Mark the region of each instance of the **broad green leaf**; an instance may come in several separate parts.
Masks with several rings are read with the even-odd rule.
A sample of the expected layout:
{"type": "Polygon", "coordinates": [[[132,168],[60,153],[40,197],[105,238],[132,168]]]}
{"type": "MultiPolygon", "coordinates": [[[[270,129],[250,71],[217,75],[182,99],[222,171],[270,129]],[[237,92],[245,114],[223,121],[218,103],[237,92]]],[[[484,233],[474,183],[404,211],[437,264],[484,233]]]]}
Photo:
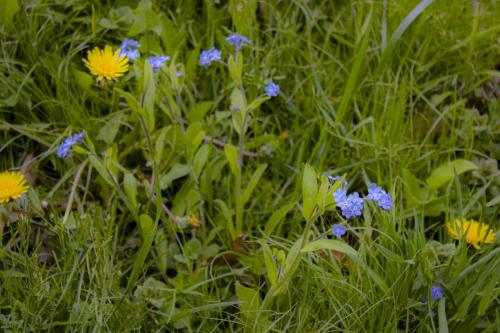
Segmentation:
{"type": "Polygon", "coordinates": [[[204,144],[199,148],[194,157],[193,162],[193,171],[197,177],[199,177],[208,159],[210,151],[210,145],[206,144],[204,144]]]}
{"type": "Polygon", "coordinates": [[[137,191],[138,183],[136,179],[131,173],[128,172],[124,174],[124,190],[130,203],[130,207],[133,207],[136,212],[137,206],[137,191]]]}
{"type": "Polygon", "coordinates": [[[286,215],[295,205],[294,203],[290,203],[290,204],[283,206],[273,213],[266,223],[265,229],[264,233],[270,236],[273,232],[277,225],[283,220],[286,215]]]}
{"type": "Polygon", "coordinates": [[[155,124],[155,111],[156,87],[155,76],[153,71],[152,66],[148,61],[144,61],[144,82],[142,102],[142,107],[144,110],[144,116],[148,130],[151,134],[153,132],[155,124]]]}
{"type": "Polygon", "coordinates": [[[309,220],[312,216],[316,203],[316,196],[318,192],[318,188],[317,179],[316,173],[313,167],[308,164],[306,164],[304,168],[302,183],[303,207],[303,215],[306,220],[309,220]]]}
{"type": "Polygon", "coordinates": [[[407,206],[409,208],[415,207],[419,205],[427,203],[430,199],[430,191],[426,184],[417,179],[408,169],[403,169],[403,177],[405,186],[405,190],[407,206]]]}
{"type": "Polygon", "coordinates": [[[160,177],[160,187],[163,191],[164,190],[171,186],[172,182],[177,179],[184,177],[190,173],[191,169],[190,165],[177,163],[172,166],[172,167],[167,174],[160,177]]]}
{"type": "Polygon", "coordinates": [[[121,113],[116,113],[111,119],[107,121],[103,127],[101,128],[97,137],[97,140],[103,141],[109,145],[113,142],[119,130],[119,129],[121,122],[122,117],[121,113]]]}
{"type": "Polygon", "coordinates": [[[267,316],[263,313],[259,313],[261,300],[260,297],[259,292],[251,288],[246,287],[242,285],[237,281],[235,286],[236,294],[239,300],[240,314],[246,321],[246,327],[251,331],[262,332],[267,326],[267,316]]]}
{"type": "Polygon", "coordinates": [[[89,91],[91,88],[94,82],[94,78],[89,74],[85,72],[75,69],[72,70],[75,80],[75,82],[84,90],[89,91]]]}
{"type": "Polygon", "coordinates": [[[446,312],[445,306],[446,304],[446,298],[444,297],[439,300],[438,309],[439,330],[439,333],[448,333],[448,326],[446,312]]]}
{"type": "Polygon", "coordinates": [[[4,27],[8,28],[12,25],[14,16],[20,9],[20,7],[17,0],[1,0],[0,3],[0,26],[4,25],[4,27]]]}
{"type": "Polygon", "coordinates": [[[260,164],[253,174],[252,175],[247,187],[244,192],[243,195],[243,204],[245,204],[250,198],[254,190],[262,175],[267,167],[267,164],[260,164]]]}
{"type": "Polygon", "coordinates": [[[458,176],[464,173],[478,168],[475,164],[467,160],[461,159],[448,162],[441,165],[433,171],[429,177],[426,182],[431,189],[436,189],[452,180],[456,176],[458,176]]]}
{"type": "Polygon", "coordinates": [[[267,276],[271,285],[272,286],[276,285],[278,280],[278,270],[276,262],[277,261],[273,259],[273,255],[271,250],[267,244],[263,241],[259,243],[261,243],[264,259],[264,264],[265,262],[267,276]]]}
{"type": "Polygon", "coordinates": [[[144,269],[144,263],[147,256],[150,250],[155,232],[155,226],[153,220],[147,215],[141,215],[139,219],[140,227],[142,238],[142,243],[133,266],[131,274],[127,284],[127,290],[131,290],[135,284],[140,274],[144,269]]]}
{"type": "Polygon", "coordinates": [[[144,114],[144,113],[139,102],[134,95],[120,89],[116,89],[116,90],[120,96],[124,98],[131,109],[133,111],[140,115],[144,114]]]}
{"type": "Polygon", "coordinates": [[[243,61],[243,56],[241,52],[238,52],[237,57],[237,63],[232,55],[230,55],[228,61],[228,67],[230,75],[232,79],[237,86],[241,86],[242,84],[243,61]]]}
{"type": "Polygon", "coordinates": [[[321,239],[307,244],[300,252],[310,252],[314,251],[327,249],[328,250],[332,250],[353,256],[357,256],[357,251],[346,243],[340,240],[326,239],[321,239]]]}
{"type": "Polygon", "coordinates": [[[251,37],[252,28],[253,28],[259,25],[256,21],[257,5],[257,0],[248,0],[244,1],[238,0],[230,0],[229,5],[229,10],[231,15],[232,21],[236,28],[237,32],[247,37],[251,37]]]}
{"type": "Polygon", "coordinates": [[[160,165],[163,158],[165,147],[166,136],[168,131],[167,128],[162,128],[156,140],[155,145],[154,158],[157,165],[160,165]]]}
{"type": "Polygon", "coordinates": [[[187,119],[190,123],[203,121],[204,118],[208,111],[210,110],[214,103],[213,101],[205,101],[197,104],[196,107],[187,113],[186,117],[187,119]]]}
{"type": "Polygon", "coordinates": [[[237,150],[234,146],[230,145],[226,145],[224,148],[225,155],[229,163],[230,168],[233,174],[237,174],[240,172],[240,168],[238,162],[238,155],[237,150]]]}
{"type": "Polygon", "coordinates": [[[167,269],[168,265],[168,239],[164,229],[159,227],[155,235],[155,250],[158,267],[161,273],[166,274],[167,269]]]}
{"type": "Polygon", "coordinates": [[[262,104],[270,99],[269,95],[264,97],[262,97],[258,98],[251,102],[249,106],[248,107],[248,112],[250,112],[258,108],[262,104]]]}

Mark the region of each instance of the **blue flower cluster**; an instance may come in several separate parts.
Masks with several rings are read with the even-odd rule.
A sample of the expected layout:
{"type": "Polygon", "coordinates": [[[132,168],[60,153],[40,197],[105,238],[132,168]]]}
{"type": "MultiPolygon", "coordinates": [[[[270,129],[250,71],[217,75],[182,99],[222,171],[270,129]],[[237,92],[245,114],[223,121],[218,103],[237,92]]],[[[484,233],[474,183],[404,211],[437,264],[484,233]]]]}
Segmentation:
{"type": "Polygon", "coordinates": [[[246,37],[245,36],[233,33],[226,37],[226,41],[230,44],[234,46],[236,51],[238,51],[244,47],[246,45],[251,43],[251,41],[246,37]]]}
{"type": "Polygon", "coordinates": [[[82,132],[73,135],[65,139],[62,143],[58,148],[56,154],[59,158],[65,158],[69,156],[72,151],[73,144],[74,145],[79,143],[83,140],[84,134],[83,130],[82,132]]]}
{"type": "MultiPolygon", "coordinates": [[[[346,188],[348,183],[344,181],[343,186],[334,192],[333,194],[337,207],[340,208],[343,216],[348,219],[362,215],[364,200],[374,200],[383,210],[390,210],[392,207],[392,199],[390,195],[377,185],[371,182],[368,191],[368,196],[365,198],[361,198],[357,192],[348,195],[346,188]]],[[[329,180],[336,181],[339,177],[328,176],[329,180]]]]}
{"type": "Polygon", "coordinates": [[[340,238],[344,235],[346,234],[346,229],[344,225],[340,224],[334,224],[332,227],[332,234],[337,237],[340,238]]]}
{"type": "Polygon", "coordinates": [[[348,195],[340,196],[341,200],[336,204],[341,210],[343,216],[348,219],[356,217],[361,215],[364,207],[363,204],[363,198],[361,198],[357,192],[348,195]]]}
{"type": "Polygon", "coordinates": [[[166,56],[160,56],[148,57],[147,59],[148,61],[151,65],[155,73],[159,71],[164,64],[164,63],[170,59],[170,57],[165,55],[166,56]]]}
{"type": "Polygon", "coordinates": [[[431,289],[431,297],[432,297],[434,301],[438,301],[440,299],[445,296],[445,294],[442,288],[438,286],[432,286],[431,289]]]}
{"type": "Polygon", "coordinates": [[[136,48],[140,47],[140,43],[138,41],[131,39],[126,39],[124,40],[123,40],[120,46],[120,56],[125,55],[129,60],[133,61],[140,56],[140,52],[136,48]]]}
{"type": "Polygon", "coordinates": [[[207,67],[210,65],[212,61],[220,61],[221,59],[221,51],[217,49],[214,47],[210,48],[212,49],[202,51],[200,55],[199,61],[200,65],[207,67]]]}
{"type": "Polygon", "coordinates": [[[368,191],[368,195],[366,199],[376,201],[379,206],[383,209],[389,211],[392,207],[392,200],[390,195],[377,185],[374,183],[370,183],[368,191]]]}
{"type": "Polygon", "coordinates": [[[265,92],[267,96],[271,97],[275,97],[279,94],[280,90],[280,89],[279,85],[270,80],[265,89],[265,92]]]}

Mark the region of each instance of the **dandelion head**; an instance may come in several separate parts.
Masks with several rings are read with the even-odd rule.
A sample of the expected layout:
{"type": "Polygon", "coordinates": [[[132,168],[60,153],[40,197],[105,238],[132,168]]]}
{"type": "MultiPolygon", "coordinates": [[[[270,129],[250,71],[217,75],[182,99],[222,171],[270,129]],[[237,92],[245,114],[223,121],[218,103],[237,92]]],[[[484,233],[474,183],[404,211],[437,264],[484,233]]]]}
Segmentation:
{"type": "Polygon", "coordinates": [[[273,80],[270,80],[265,89],[265,92],[267,96],[271,97],[275,97],[279,94],[280,90],[280,86],[272,81],[273,80]]]}
{"type": "Polygon", "coordinates": [[[167,61],[171,58],[168,56],[153,56],[155,57],[151,57],[147,58],[148,62],[150,63],[155,73],[159,71],[166,61],[167,61]]]}
{"type": "Polygon", "coordinates": [[[480,249],[480,244],[482,243],[489,244],[493,243],[495,236],[495,230],[486,224],[482,224],[478,222],[473,220],[460,219],[456,219],[452,222],[448,222],[447,227],[449,234],[454,238],[459,240],[461,239],[465,239],[467,243],[473,245],[476,249],[480,249]]]}
{"type": "Polygon", "coordinates": [[[332,227],[332,234],[337,237],[340,238],[344,235],[346,234],[346,229],[344,225],[340,224],[334,224],[332,227]]]}
{"type": "Polygon", "coordinates": [[[0,204],[8,203],[11,200],[15,200],[21,197],[21,195],[28,191],[28,187],[25,176],[19,172],[5,172],[0,172],[0,204]]]}
{"type": "Polygon", "coordinates": [[[126,72],[128,71],[129,65],[127,56],[121,54],[120,50],[113,51],[112,46],[106,45],[103,51],[97,47],[87,53],[87,59],[82,60],[90,71],[92,75],[96,76],[99,81],[104,79],[109,80],[122,76],[126,72]]]}

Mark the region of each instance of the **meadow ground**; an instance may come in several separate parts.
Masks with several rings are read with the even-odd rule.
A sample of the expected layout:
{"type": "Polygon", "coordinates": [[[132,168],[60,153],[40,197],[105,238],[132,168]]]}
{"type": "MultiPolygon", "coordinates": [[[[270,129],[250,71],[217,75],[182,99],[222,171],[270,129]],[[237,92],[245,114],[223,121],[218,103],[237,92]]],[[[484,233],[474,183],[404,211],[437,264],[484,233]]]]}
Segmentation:
{"type": "Polygon", "coordinates": [[[500,157],[499,66],[500,3],[496,1],[389,0],[281,1],[234,0],[163,1],[1,0],[0,15],[0,327],[3,332],[71,331],[81,332],[499,332],[500,253],[498,231],[500,177],[497,162],[500,157]],[[110,45],[109,53],[87,52],[110,45]]]}

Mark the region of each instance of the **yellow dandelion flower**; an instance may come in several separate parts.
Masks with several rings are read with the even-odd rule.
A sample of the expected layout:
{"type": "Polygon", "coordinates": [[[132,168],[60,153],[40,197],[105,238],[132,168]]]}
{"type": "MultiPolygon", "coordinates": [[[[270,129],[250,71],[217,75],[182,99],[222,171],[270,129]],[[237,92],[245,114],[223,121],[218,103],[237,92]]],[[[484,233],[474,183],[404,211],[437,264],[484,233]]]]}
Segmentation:
{"type": "Polygon", "coordinates": [[[14,200],[18,199],[23,193],[27,192],[28,188],[24,175],[19,172],[0,172],[0,204],[6,203],[10,201],[11,199],[14,200]]]}
{"type": "Polygon", "coordinates": [[[448,231],[452,237],[459,240],[463,238],[465,239],[467,243],[472,244],[476,249],[480,249],[480,243],[484,243],[489,244],[493,242],[495,237],[495,231],[487,225],[479,223],[473,220],[457,219],[455,221],[447,223],[447,227],[448,231]]]}
{"type": "Polygon", "coordinates": [[[96,47],[91,51],[87,51],[87,59],[83,59],[83,61],[93,75],[97,77],[99,81],[105,79],[110,80],[122,76],[129,69],[128,58],[124,55],[120,55],[120,48],[113,52],[112,47],[108,45],[102,50],[96,47]]]}

